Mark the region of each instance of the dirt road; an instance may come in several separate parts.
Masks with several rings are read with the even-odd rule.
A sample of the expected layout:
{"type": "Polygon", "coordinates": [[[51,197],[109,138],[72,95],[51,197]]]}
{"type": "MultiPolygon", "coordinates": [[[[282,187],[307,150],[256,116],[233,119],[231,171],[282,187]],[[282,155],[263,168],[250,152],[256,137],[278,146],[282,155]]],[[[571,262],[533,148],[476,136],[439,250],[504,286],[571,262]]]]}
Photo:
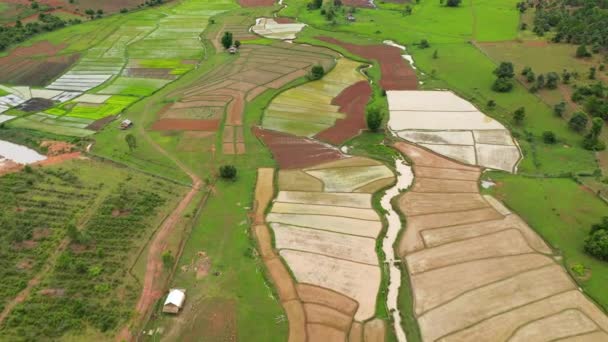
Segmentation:
{"type": "MultiPolygon", "coordinates": [[[[146,272],[142,291],[136,307],[136,312],[139,318],[145,317],[153,305],[163,294],[163,285],[160,281],[163,269],[162,254],[166,247],[168,239],[182,216],[183,213],[200,189],[202,183],[201,179],[180,161],[176,158],[172,156],[149,137],[142,126],[139,126],[139,132],[146,140],[152,146],[160,153],[175,162],[177,166],[191,178],[192,182],[192,189],[187,193],[174,210],[164,221],[151,242],[148,251],[146,266],[146,272]]],[[[116,341],[132,341],[133,339],[129,326],[125,326],[117,336],[116,341]]]]}

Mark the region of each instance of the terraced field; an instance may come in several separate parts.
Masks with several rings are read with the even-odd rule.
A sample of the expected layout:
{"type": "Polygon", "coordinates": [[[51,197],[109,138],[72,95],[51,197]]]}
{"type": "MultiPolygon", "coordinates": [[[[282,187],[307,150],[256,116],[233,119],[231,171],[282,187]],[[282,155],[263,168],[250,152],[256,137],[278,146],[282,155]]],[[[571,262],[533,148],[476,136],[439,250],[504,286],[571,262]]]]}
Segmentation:
{"type": "Polygon", "coordinates": [[[290,324],[290,341],[336,341],[340,340],[361,341],[365,336],[365,341],[382,341],[385,333],[383,321],[373,319],[376,309],[376,298],[381,284],[381,271],[375,250],[376,240],[382,228],[380,218],[372,207],[372,194],[394,181],[394,174],[383,164],[365,158],[353,157],[297,170],[278,170],[279,191],[265,220],[263,214],[272,199],[273,189],[273,169],[259,169],[256,191],[256,224],[254,228],[264,259],[288,316],[290,324]],[[281,257],[293,275],[293,280],[282,263],[281,257]],[[375,335],[378,339],[369,338],[375,335]]]}
{"type": "Polygon", "coordinates": [[[397,143],[395,147],[414,162],[415,183],[412,189],[400,198],[399,206],[408,219],[407,228],[398,246],[398,252],[406,263],[413,291],[414,310],[424,341],[521,340],[579,338],[598,342],[607,338],[608,319],[598,307],[583,295],[572,279],[554,257],[553,252],[537,234],[522,220],[491,196],[480,196],[477,184],[481,169],[457,163],[411,144],[397,143]]]}
{"type": "Polygon", "coordinates": [[[337,54],[328,49],[281,43],[276,43],[268,46],[254,45],[241,46],[237,56],[186,88],[174,93],[181,99],[163,108],[158,121],[152,126],[155,130],[202,131],[216,132],[223,121],[222,141],[224,154],[242,154],[246,151],[243,135],[243,118],[245,106],[268,89],[277,89],[306,75],[310,67],[315,64],[321,64],[329,68],[337,54]]]}
{"type": "MultiPolygon", "coordinates": [[[[99,129],[113,117],[119,114],[137,100],[149,96],[186,72],[193,69],[204,54],[200,37],[211,17],[233,7],[233,3],[226,0],[218,0],[210,2],[184,2],[170,7],[164,10],[154,9],[131,14],[123,19],[110,31],[100,31],[100,36],[81,55],[79,61],[63,74],[55,79],[42,90],[35,89],[46,98],[56,100],[62,103],[55,108],[30,116],[17,119],[9,123],[10,127],[27,128],[61,135],[76,136],[86,136],[95,132],[86,127],[99,129]],[[70,101],[83,93],[109,95],[116,95],[102,102],[70,101]],[[73,118],[88,119],[88,122],[74,122],[73,118]]],[[[46,54],[57,53],[67,45],[54,46],[49,44],[46,54]]],[[[5,58],[18,58],[22,54],[31,50],[27,49],[5,58]]],[[[16,70],[21,70],[19,66],[15,66],[16,70]]],[[[42,46],[36,49],[43,51],[42,46]]]]}
{"type": "Polygon", "coordinates": [[[501,123],[486,116],[470,103],[450,92],[442,91],[390,91],[387,93],[390,113],[389,127],[395,134],[404,139],[418,144],[438,153],[463,163],[512,172],[516,172],[516,167],[521,158],[521,154],[510,133],[501,123]]]}
{"type": "Polygon", "coordinates": [[[312,137],[333,126],[337,121],[346,119],[346,113],[340,113],[340,106],[332,104],[333,99],[348,87],[361,81],[365,81],[365,77],[358,71],[359,63],[340,57],[335,67],[323,79],[299,86],[284,92],[275,98],[267,109],[262,124],[262,128],[299,136],[312,137]]]}

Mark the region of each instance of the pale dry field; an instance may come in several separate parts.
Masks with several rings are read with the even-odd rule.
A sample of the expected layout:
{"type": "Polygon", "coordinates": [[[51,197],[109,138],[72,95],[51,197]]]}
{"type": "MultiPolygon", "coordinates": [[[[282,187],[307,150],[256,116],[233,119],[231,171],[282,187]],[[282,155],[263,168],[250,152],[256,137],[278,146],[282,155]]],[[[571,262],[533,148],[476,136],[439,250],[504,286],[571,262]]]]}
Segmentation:
{"type": "MultiPolygon", "coordinates": [[[[546,244],[525,222],[494,198],[480,195],[478,191],[464,185],[456,186],[454,182],[472,182],[479,174],[479,170],[456,163],[447,159],[439,160],[437,155],[414,145],[406,143],[397,143],[396,147],[414,162],[415,186],[400,198],[399,206],[407,218],[407,226],[398,247],[398,252],[404,261],[410,277],[414,301],[414,309],[424,341],[551,341],[563,339],[585,341],[602,341],[608,338],[608,318],[595,304],[585,297],[546,244]]],[[[499,140],[501,135],[487,135],[487,139],[499,140]]]]}
{"type": "Polygon", "coordinates": [[[419,144],[439,154],[460,162],[471,165],[476,165],[515,173],[517,164],[521,158],[521,154],[509,132],[501,123],[487,116],[467,101],[448,91],[387,91],[390,115],[388,126],[396,135],[408,141],[419,144]]]}

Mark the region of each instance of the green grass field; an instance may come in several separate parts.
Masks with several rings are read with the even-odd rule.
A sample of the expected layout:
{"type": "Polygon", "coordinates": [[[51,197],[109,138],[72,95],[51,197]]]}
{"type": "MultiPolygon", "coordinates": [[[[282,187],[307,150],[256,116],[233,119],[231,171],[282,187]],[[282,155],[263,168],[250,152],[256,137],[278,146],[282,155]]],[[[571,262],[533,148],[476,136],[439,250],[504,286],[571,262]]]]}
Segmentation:
{"type": "Polygon", "coordinates": [[[605,290],[608,282],[608,264],[585,254],[583,250],[584,241],[592,224],[598,223],[601,217],[608,215],[608,205],[570,179],[530,178],[499,173],[491,173],[486,176],[499,184],[490,192],[503,201],[526,221],[554,248],[563,256],[565,266],[571,272],[570,267],[575,264],[581,263],[590,271],[590,276],[582,278],[575,277],[587,294],[600,304],[604,309],[608,311],[608,294],[605,290]]]}

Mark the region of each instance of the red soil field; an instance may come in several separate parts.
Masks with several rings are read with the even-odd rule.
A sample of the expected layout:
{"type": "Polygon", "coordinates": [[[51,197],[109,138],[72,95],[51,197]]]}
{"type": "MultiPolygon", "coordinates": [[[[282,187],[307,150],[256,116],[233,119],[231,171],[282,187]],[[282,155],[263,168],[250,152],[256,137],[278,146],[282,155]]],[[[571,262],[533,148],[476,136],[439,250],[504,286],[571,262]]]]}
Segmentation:
{"type": "Polygon", "coordinates": [[[374,7],[370,0],[344,0],[342,1],[344,6],[354,7],[367,8],[374,8],[374,7]]]}
{"type": "Polygon", "coordinates": [[[257,127],[253,127],[252,131],[271,151],[280,168],[283,169],[295,169],[309,167],[326,162],[344,159],[344,155],[336,148],[322,144],[314,140],[295,136],[292,135],[264,129],[257,127]]]}
{"type": "Polygon", "coordinates": [[[243,7],[262,7],[273,6],[275,2],[275,0],[238,0],[239,4],[243,7]]]}
{"type": "Polygon", "coordinates": [[[382,77],[380,81],[380,84],[384,90],[416,90],[418,83],[416,73],[403,58],[401,55],[402,51],[398,48],[386,45],[359,45],[346,43],[330,37],[314,37],[325,42],[340,46],[351,52],[367,59],[371,59],[375,60],[380,64],[382,77]]]}
{"type": "Polygon", "coordinates": [[[5,57],[0,57],[0,83],[6,83],[18,85],[43,86],[63,73],[74,63],[78,60],[79,56],[78,54],[54,56],[65,47],[65,44],[54,45],[48,42],[39,42],[27,47],[21,47],[14,49],[5,57]],[[35,57],[48,57],[46,58],[33,58],[35,57]]]}
{"type": "Polygon", "coordinates": [[[185,119],[160,119],[153,124],[152,129],[155,130],[169,130],[192,131],[215,131],[219,128],[220,120],[207,120],[185,119]]]}
{"type": "MultiPolygon", "coordinates": [[[[96,10],[101,9],[106,13],[111,13],[118,12],[123,8],[134,9],[144,1],[138,0],[79,0],[72,3],[68,0],[38,0],[37,2],[43,5],[46,5],[50,7],[64,9],[65,11],[72,12],[76,14],[80,13],[84,13],[85,10],[90,8],[96,10]]],[[[19,4],[30,6],[31,2],[28,0],[1,0],[0,2],[19,4]]],[[[171,1],[169,0],[165,2],[171,1]]]]}
{"type": "Polygon", "coordinates": [[[343,90],[339,95],[332,100],[332,104],[340,106],[339,112],[347,114],[345,119],[337,120],[333,126],[317,134],[314,138],[336,145],[340,145],[358,134],[361,130],[366,128],[365,112],[366,106],[372,94],[372,89],[367,81],[360,81],[343,90]]]}
{"type": "Polygon", "coordinates": [[[293,23],[297,22],[293,19],[288,17],[276,17],[274,18],[273,18],[276,22],[280,24],[285,24],[293,23]]]}

